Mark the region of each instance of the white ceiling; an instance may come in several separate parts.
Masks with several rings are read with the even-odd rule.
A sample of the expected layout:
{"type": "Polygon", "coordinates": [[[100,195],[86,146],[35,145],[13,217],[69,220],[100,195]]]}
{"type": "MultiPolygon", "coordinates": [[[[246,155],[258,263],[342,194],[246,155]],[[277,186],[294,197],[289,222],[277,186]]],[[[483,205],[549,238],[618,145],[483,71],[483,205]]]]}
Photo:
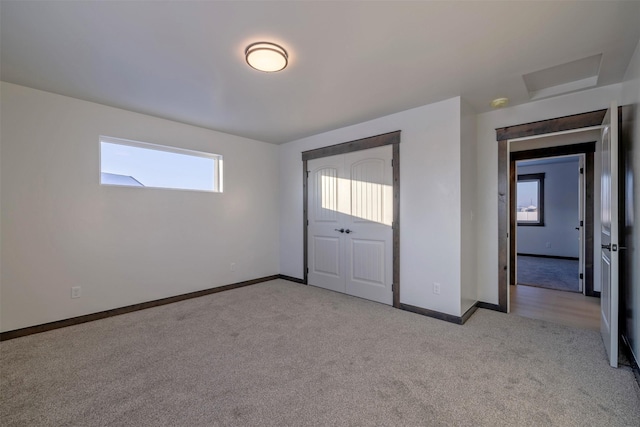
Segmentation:
{"type": "Polygon", "coordinates": [[[139,2],[43,2],[2,0],[0,7],[0,77],[5,81],[278,144],[460,95],[479,112],[488,111],[491,98],[509,96],[512,106],[530,101],[522,75],[602,53],[598,86],[620,82],[640,36],[640,2],[492,2],[484,1],[456,2],[269,2],[139,2]],[[246,65],[242,52],[249,43],[264,40],[279,43],[290,52],[289,67],[281,73],[259,73],[246,65]]]}

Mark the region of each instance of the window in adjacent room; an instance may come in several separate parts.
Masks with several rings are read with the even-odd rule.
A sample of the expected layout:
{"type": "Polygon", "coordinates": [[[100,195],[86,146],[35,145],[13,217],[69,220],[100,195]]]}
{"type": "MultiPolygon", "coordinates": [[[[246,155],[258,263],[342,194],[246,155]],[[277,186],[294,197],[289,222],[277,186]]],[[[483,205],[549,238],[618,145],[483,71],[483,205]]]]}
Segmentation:
{"type": "Polygon", "coordinates": [[[161,188],[218,192],[222,192],[222,156],[214,154],[109,137],[100,137],[100,148],[101,184],[121,186],[161,188]]]}
{"type": "Polygon", "coordinates": [[[537,173],[535,174],[526,174],[518,175],[517,180],[517,221],[518,225],[529,225],[544,226],[544,173],[537,173]]]}

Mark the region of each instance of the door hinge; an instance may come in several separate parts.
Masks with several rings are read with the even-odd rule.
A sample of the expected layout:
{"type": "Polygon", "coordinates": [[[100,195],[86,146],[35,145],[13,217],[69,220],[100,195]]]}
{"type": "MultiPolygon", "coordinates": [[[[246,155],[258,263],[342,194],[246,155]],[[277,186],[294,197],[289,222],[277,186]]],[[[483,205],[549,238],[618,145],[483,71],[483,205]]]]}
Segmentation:
{"type": "Polygon", "coordinates": [[[306,273],[309,274],[309,268],[306,268],[306,273]]]}
{"type": "Polygon", "coordinates": [[[393,159],[391,159],[391,167],[393,167],[394,166],[393,159]]]}
{"type": "Polygon", "coordinates": [[[579,172],[580,170],[580,174],[584,174],[584,168],[580,168],[579,172]]]}
{"type": "Polygon", "coordinates": [[[310,171],[306,171],[306,173],[307,179],[309,176],[310,171]]]}
{"type": "Polygon", "coordinates": [[[579,275],[579,279],[582,280],[583,278],[583,273],[580,273],[579,275]]]}
{"type": "Polygon", "coordinates": [[[395,283],[393,283],[392,282],[391,287],[392,292],[395,292],[395,283]]]}
{"type": "Polygon", "coordinates": [[[309,220],[307,220],[306,223],[307,226],[309,226],[309,220]]]}
{"type": "Polygon", "coordinates": [[[580,221],[580,226],[582,227],[584,224],[583,220],[580,221]]]}

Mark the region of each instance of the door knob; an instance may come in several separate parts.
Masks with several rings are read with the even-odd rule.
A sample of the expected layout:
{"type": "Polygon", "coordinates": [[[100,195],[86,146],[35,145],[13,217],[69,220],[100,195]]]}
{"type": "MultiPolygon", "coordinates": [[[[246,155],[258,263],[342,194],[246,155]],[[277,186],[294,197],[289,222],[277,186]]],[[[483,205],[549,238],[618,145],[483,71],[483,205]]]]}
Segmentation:
{"type": "Polygon", "coordinates": [[[611,250],[611,244],[601,244],[601,248],[604,249],[611,250]]]}
{"type": "Polygon", "coordinates": [[[346,229],[345,232],[346,233],[348,234],[354,232],[352,230],[346,229]]]}
{"type": "Polygon", "coordinates": [[[339,229],[335,229],[333,230],[337,231],[341,233],[344,233],[345,231],[345,229],[343,228],[339,229]]]}

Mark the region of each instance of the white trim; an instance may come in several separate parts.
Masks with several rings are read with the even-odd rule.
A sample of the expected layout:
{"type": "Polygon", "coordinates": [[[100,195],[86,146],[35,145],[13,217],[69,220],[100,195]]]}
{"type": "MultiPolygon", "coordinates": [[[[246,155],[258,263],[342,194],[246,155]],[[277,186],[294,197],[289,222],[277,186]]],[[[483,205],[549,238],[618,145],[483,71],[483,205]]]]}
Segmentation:
{"type": "Polygon", "coordinates": [[[509,139],[510,142],[525,141],[525,140],[538,139],[563,135],[577,133],[602,129],[602,125],[598,125],[596,126],[586,127],[575,129],[550,133],[521,137],[517,138],[509,139]]]}

